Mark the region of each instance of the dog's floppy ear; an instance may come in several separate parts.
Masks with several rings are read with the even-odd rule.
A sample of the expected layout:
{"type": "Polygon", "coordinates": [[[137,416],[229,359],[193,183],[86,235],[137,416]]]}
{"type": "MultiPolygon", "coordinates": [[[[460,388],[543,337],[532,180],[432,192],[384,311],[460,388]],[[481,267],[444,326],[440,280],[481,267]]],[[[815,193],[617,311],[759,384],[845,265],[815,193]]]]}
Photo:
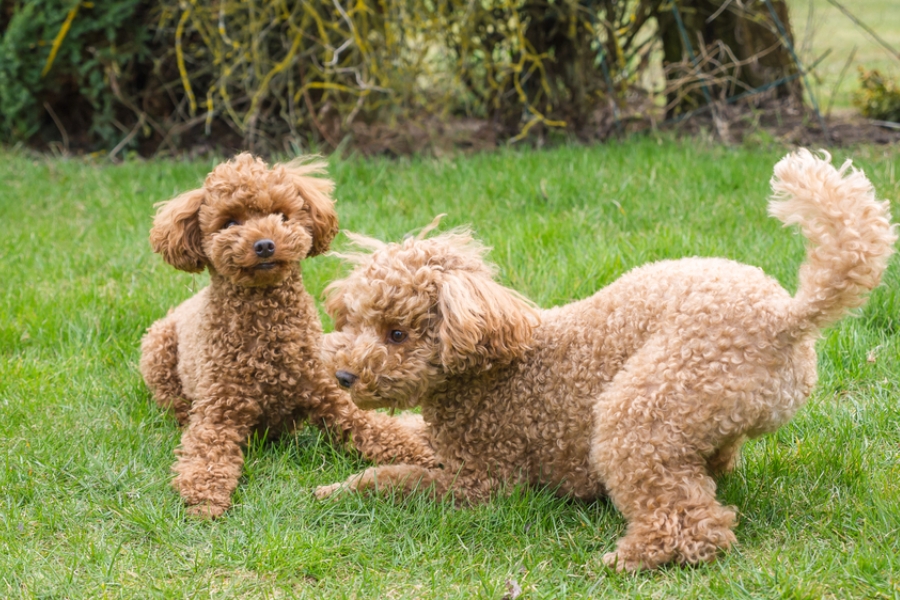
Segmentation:
{"type": "Polygon", "coordinates": [[[318,161],[304,164],[294,162],[287,166],[298,193],[304,204],[303,211],[307,216],[307,225],[313,238],[312,247],[308,256],[314,256],[326,252],[338,231],[338,218],[334,206],[332,195],[335,186],[332,180],[312,175],[325,173],[326,166],[324,162],[318,161]]]}
{"type": "Polygon", "coordinates": [[[183,194],[162,204],[157,211],[150,233],[150,242],[154,252],[161,254],[164,260],[175,268],[189,272],[198,272],[203,270],[207,264],[207,259],[202,247],[202,236],[199,221],[199,212],[206,195],[205,191],[201,188],[183,194]]]}
{"type": "Polygon", "coordinates": [[[462,270],[450,270],[445,273],[439,290],[438,305],[441,317],[438,331],[441,343],[441,360],[444,367],[449,373],[460,373],[472,368],[487,368],[493,363],[506,363],[521,355],[530,347],[533,330],[538,320],[537,313],[528,301],[515,292],[497,283],[485,272],[462,270]]]}

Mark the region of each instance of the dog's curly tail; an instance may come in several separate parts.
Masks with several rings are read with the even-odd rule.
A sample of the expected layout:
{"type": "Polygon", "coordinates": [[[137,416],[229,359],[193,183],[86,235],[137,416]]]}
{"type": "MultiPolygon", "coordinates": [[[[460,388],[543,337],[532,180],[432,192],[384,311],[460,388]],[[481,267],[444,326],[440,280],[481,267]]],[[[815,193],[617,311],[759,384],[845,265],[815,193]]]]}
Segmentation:
{"type": "Polygon", "coordinates": [[[892,254],[897,237],[894,225],[890,221],[889,202],[876,200],[873,188],[863,172],[853,168],[849,159],[838,170],[831,165],[831,156],[823,150],[821,159],[804,148],[785,157],[776,164],[771,182],[773,194],[769,204],[769,214],[779,219],[786,225],[799,224],[803,234],[809,241],[806,260],[800,270],[800,286],[794,299],[793,312],[797,326],[803,329],[812,326],[818,329],[832,324],[851,309],[863,305],[868,292],[877,286],[892,254]]]}

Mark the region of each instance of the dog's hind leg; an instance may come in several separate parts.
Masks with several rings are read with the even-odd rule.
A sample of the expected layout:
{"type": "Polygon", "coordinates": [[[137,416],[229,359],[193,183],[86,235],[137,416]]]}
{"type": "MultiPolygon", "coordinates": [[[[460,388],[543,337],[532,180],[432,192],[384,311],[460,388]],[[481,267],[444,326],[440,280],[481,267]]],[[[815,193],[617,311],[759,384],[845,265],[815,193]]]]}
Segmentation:
{"type": "Polygon", "coordinates": [[[181,381],[177,370],[178,360],[178,340],[175,322],[172,318],[165,318],[158,321],[149,328],[141,343],[142,353],[140,363],[141,373],[157,404],[163,408],[172,410],[180,425],[184,425],[187,421],[191,403],[184,398],[181,381]]]}
{"type": "Polygon", "coordinates": [[[672,366],[673,356],[682,357],[667,347],[645,347],[629,360],[596,405],[591,461],[614,503],[628,521],[626,535],[618,541],[616,551],[603,556],[607,565],[618,570],[650,569],[671,561],[692,564],[713,559],[719,550],[728,548],[735,540],[732,528],[735,522],[735,511],[722,505],[715,499],[715,484],[707,469],[707,461],[722,440],[716,439],[719,423],[718,405],[721,399],[694,382],[703,381],[714,387],[714,380],[701,364],[685,362],[672,366]]]}
{"type": "Polygon", "coordinates": [[[727,442],[718,448],[714,454],[707,459],[707,470],[711,475],[715,477],[729,473],[733,470],[737,463],[741,447],[746,440],[746,436],[741,435],[735,439],[727,442]]]}

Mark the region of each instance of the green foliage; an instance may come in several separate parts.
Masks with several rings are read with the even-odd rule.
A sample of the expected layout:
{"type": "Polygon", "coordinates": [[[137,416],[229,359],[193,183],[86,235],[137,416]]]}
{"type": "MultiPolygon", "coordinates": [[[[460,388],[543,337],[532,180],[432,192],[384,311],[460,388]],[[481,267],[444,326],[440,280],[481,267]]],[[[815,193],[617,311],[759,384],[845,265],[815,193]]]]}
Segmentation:
{"type": "Polygon", "coordinates": [[[883,75],[877,69],[867,70],[860,65],[859,70],[860,88],[854,99],[854,103],[859,107],[862,114],[867,117],[887,121],[900,122],[900,88],[897,83],[883,75]]]}
{"type": "MultiPolygon", "coordinates": [[[[213,2],[170,0],[14,0],[2,9],[9,26],[0,29],[0,141],[26,141],[46,147],[51,139],[74,149],[140,150],[144,155],[202,144],[266,152],[351,145],[364,152],[408,153],[434,146],[434,141],[480,147],[560,130],[587,139],[603,139],[637,121],[637,128],[648,127],[651,115],[706,97],[700,89],[726,95],[756,87],[738,67],[773,60],[785,53],[762,52],[758,44],[730,50],[745,35],[723,35],[737,23],[776,37],[751,36],[767,49],[779,39],[763,3],[731,3],[716,15],[717,32],[708,40],[698,34],[709,18],[697,12],[696,0],[678,0],[677,4],[693,27],[691,37],[697,60],[690,60],[672,13],[673,4],[656,0],[373,0],[220,0],[213,2]],[[62,40],[48,73],[43,74],[58,40],[62,40]]],[[[779,73],[768,65],[757,75],[772,80],[779,73]]]]}
{"type": "MultiPolygon", "coordinates": [[[[586,122],[591,111],[608,96],[596,63],[601,41],[608,31],[597,23],[605,2],[592,9],[577,0],[540,0],[533,2],[438,0],[425,8],[419,0],[359,0],[352,2],[318,0],[296,3],[283,0],[224,0],[214,5],[163,3],[160,25],[165,37],[176,40],[173,48],[190,115],[205,115],[207,122],[221,118],[251,142],[288,136],[301,140],[306,132],[335,147],[346,134],[377,139],[383,124],[401,128],[422,117],[475,117],[497,121],[504,135],[513,135],[539,124],[555,127],[571,127],[586,122]]],[[[631,35],[646,21],[645,16],[634,26],[624,8],[610,2],[609,19],[631,35]]],[[[620,50],[611,63],[614,74],[630,49],[620,50]]],[[[642,12],[649,11],[649,2],[640,2],[642,12]]]]}
{"type": "Polygon", "coordinates": [[[117,78],[129,79],[134,76],[135,63],[148,57],[146,24],[140,20],[144,0],[96,0],[89,2],[66,0],[19,0],[14,2],[6,29],[0,32],[0,139],[11,141],[26,141],[42,137],[44,127],[50,129],[52,138],[59,139],[57,128],[72,128],[73,135],[84,137],[88,145],[114,145],[124,134],[115,127],[121,108],[116,101],[117,78]],[[58,38],[60,42],[50,68],[44,73],[58,38]]]}
{"type": "Polygon", "coordinates": [[[216,3],[136,0],[98,0],[94,3],[69,0],[17,1],[10,11],[12,18],[0,41],[0,140],[36,140],[67,137],[60,129],[71,128],[72,146],[110,148],[125,137],[133,146],[147,140],[156,149],[194,142],[201,127],[207,136],[260,150],[281,150],[320,142],[335,148],[348,136],[366,150],[397,150],[395,137],[434,128],[437,123],[475,118],[483,125],[474,135],[507,138],[538,128],[564,128],[588,136],[611,127],[612,97],[624,94],[639,73],[626,68],[646,64],[651,44],[636,41],[656,8],[651,0],[628,4],[608,0],[586,3],[576,0],[507,1],[438,0],[425,6],[418,0],[308,0],[300,3],[286,0],[222,0],[216,3]],[[41,75],[59,32],[66,32],[47,78],[41,75]],[[608,82],[600,68],[601,55],[610,75],[608,82]]]}
{"type": "MultiPolygon", "coordinates": [[[[255,149],[283,148],[286,139],[301,147],[310,136],[334,148],[349,137],[363,151],[393,150],[394,138],[446,123],[452,128],[462,120],[474,118],[483,126],[476,134],[517,141],[535,131],[562,130],[586,139],[603,139],[633,117],[643,118],[655,107],[645,80],[653,62],[659,65],[664,28],[669,39],[667,61],[686,61],[668,83],[700,91],[701,86],[719,85],[722,90],[751,89],[750,81],[733,82],[740,70],[734,60],[745,65],[761,60],[770,79],[783,75],[773,63],[788,55],[771,50],[780,38],[765,6],[732,5],[717,22],[724,30],[741,24],[741,34],[727,38],[736,46],[752,32],[757,43],[729,51],[718,38],[703,41],[700,24],[692,35],[703,64],[689,62],[671,16],[672,4],[654,0],[428,0],[308,0],[299,3],[286,0],[222,0],[216,3],[180,3],[164,0],[158,22],[163,38],[175,40],[166,63],[177,63],[181,85],[186,94],[184,113],[209,127],[222,121],[255,149]]],[[[702,24],[694,1],[678,0],[678,6],[702,24]]],[[[677,104],[684,99],[667,90],[677,104]]],[[[774,2],[786,14],[785,4],[774,2]]]]}

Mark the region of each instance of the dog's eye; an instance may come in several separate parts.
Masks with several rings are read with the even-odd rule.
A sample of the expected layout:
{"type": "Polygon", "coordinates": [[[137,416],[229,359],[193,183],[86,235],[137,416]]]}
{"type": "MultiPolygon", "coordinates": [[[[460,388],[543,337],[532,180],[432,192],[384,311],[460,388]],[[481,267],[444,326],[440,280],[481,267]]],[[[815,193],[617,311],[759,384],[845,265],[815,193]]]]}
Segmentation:
{"type": "Polygon", "coordinates": [[[290,219],[289,218],[288,216],[284,214],[280,214],[280,215],[282,222],[286,222],[290,219]]]}
{"type": "Polygon", "coordinates": [[[407,333],[403,331],[399,330],[391,330],[388,335],[388,339],[391,343],[398,344],[403,342],[407,337],[407,333]]]}
{"type": "Polygon", "coordinates": [[[223,225],[223,229],[227,229],[233,226],[241,225],[238,221],[234,220],[230,220],[223,225]]]}

